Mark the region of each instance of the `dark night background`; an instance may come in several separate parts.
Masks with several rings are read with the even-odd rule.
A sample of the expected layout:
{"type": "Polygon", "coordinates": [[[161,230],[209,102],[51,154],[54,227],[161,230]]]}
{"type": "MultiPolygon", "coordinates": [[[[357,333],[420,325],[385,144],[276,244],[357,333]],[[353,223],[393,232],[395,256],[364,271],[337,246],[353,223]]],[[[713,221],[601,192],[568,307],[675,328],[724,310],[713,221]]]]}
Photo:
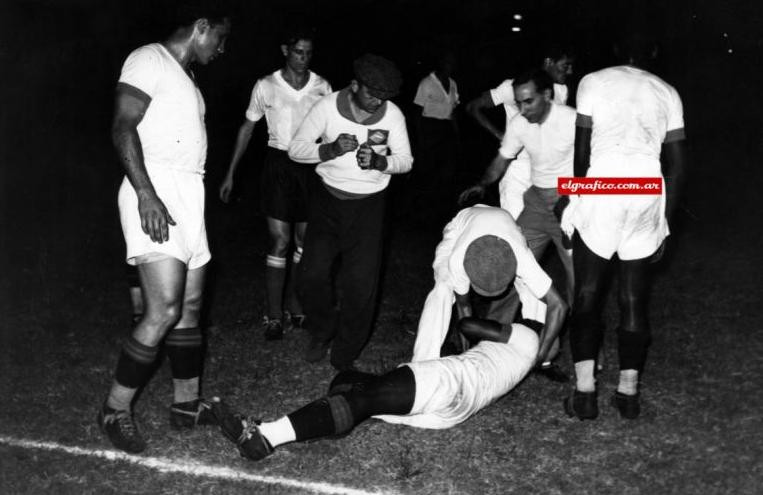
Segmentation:
{"type": "MultiPolygon", "coordinates": [[[[507,77],[540,62],[540,47],[547,38],[574,42],[578,54],[571,92],[582,75],[610,64],[610,40],[631,25],[647,26],[661,41],[663,59],[656,72],[677,88],[684,101],[686,126],[690,142],[712,143],[713,155],[693,153],[694,182],[724,176],[715,193],[744,208],[757,203],[736,190],[736,184],[760,183],[761,126],[759,104],[763,15],[757,1],[648,0],[635,2],[581,0],[499,1],[373,0],[283,1],[234,2],[234,24],[225,55],[208,66],[196,70],[207,103],[209,223],[213,225],[223,206],[215,197],[254,81],[283,63],[278,44],[281,27],[294,15],[311,17],[319,30],[312,67],[339,89],[349,81],[352,58],[369,50],[396,60],[407,78],[403,93],[395,101],[408,111],[418,79],[430,69],[429,60],[443,47],[455,49],[460,61],[457,78],[463,103],[507,77]],[[523,27],[520,33],[510,31],[513,24],[523,27]],[[523,15],[523,21],[513,21],[515,12],[523,15]]],[[[109,137],[113,90],[123,59],[137,46],[163,38],[174,3],[166,1],[27,0],[1,2],[2,42],[0,49],[2,102],[0,159],[3,289],[11,302],[31,273],[38,273],[42,287],[56,277],[67,277],[67,286],[90,282],[77,278],[85,265],[93,268],[120,263],[123,250],[116,205],[116,192],[121,173],[111,148],[109,137]],[[82,260],[72,254],[82,250],[82,260]]],[[[480,172],[496,146],[461,112],[464,140],[463,173],[473,175],[480,172]]],[[[256,167],[244,166],[236,186],[242,202],[256,208],[256,167]]],[[[249,150],[249,162],[265,148],[265,126],[260,123],[249,150]]],[[[689,196],[686,208],[695,216],[714,198],[689,196]]]]}

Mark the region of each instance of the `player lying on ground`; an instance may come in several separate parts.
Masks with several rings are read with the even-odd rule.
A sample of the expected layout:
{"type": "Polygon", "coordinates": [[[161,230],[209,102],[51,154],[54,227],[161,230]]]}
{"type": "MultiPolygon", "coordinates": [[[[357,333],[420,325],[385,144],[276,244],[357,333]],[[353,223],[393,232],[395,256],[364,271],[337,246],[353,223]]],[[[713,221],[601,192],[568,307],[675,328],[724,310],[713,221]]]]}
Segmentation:
{"type": "MultiPolygon", "coordinates": [[[[439,350],[446,333],[441,322],[450,318],[450,312],[443,321],[439,306],[450,307],[454,298],[451,288],[444,283],[438,284],[430,295],[422,315],[413,360],[382,376],[377,376],[355,371],[343,371],[333,379],[327,396],[273,422],[262,423],[234,414],[221,402],[213,403],[213,410],[224,434],[236,443],[243,456],[255,460],[262,459],[281,444],[347,433],[356,425],[373,416],[388,422],[424,428],[447,428],[457,425],[508,392],[522,380],[533,366],[547,354],[563,323],[566,306],[547,277],[540,269],[526,246],[512,235],[505,234],[511,241],[492,235],[479,235],[480,217],[492,218],[491,212],[504,216],[514,225],[508,213],[496,208],[476,207],[464,211],[450,227],[450,234],[460,233],[458,242],[447,248],[441,245],[437,257],[464,265],[466,285],[490,292],[505,292],[514,279],[529,285],[539,292],[546,307],[546,324],[540,340],[534,332],[521,324],[502,323],[472,316],[470,311],[459,312],[458,331],[476,346],[459,355],[439,358],[439,350]],[[458,253],[445,256],[453,247],[458,253]]],[[[501,235],[506,233],[494,225],[493,231],[501,235]]]]}
{"type": "Polygon", "coordinates": [[[271,454],[274,448],[287,443],[346,434],[359,424],[372,417],[393,423],[401,423],[423,428],[443,429],[457,425],[508,392],[524,378],[537,360],[538,336],[522,324],[501,325],[493,321],[467,317],[459,321],[459,329],[468,340],[477,345],[460,355],[406,364],[380,376],[354,371],[341,371],[331,383],[327,395],[273,422],[261,422],[232,413],[223,402],[213,403],[213,410],[225,435],[236,444],[242,456],[252,460],[259,460],[271,454]]]}

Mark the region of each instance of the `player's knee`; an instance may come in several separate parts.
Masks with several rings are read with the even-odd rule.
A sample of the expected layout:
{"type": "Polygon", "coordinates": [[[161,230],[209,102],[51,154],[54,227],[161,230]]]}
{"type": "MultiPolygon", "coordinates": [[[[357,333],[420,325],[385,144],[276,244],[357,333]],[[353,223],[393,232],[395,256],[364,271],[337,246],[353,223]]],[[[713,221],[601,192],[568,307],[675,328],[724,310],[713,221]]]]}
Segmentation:
{"type": "Polygon", "coordinates": [[[174,325],[180,319],[182,312],[182,304],[176,301],[166,302],[155,303],[150,306],[151,308],[146,317],[150,322],[159,327],[168,328],[174,325]]]}

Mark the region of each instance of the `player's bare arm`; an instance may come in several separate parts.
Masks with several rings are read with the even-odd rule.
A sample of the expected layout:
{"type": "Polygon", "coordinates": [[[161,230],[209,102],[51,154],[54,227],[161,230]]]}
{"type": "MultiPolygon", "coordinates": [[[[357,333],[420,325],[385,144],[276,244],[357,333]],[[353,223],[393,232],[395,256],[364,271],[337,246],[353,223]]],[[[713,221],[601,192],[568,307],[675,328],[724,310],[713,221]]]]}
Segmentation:
{"type": "Polygon", "coordinates": [[[140,138],[136,128],[143,118],[151,100],[149,96],[138,89],[122,83],[117,88],[115,103],[115,113],[112,125],[112,141],[129,180],[136,192],[139,201],[138,205],[142,228],[143,232],[150,236],[152,241],[160,243],[169,240],[169,225],[176,225],[163,203],[158,197],[146,171],[140,138]]]}
{"type": "Polygon", "coordinates": [[[683,139],[665,142],[662,147],[662,171],[666,187],[666,217],[670,225],[677,209],[686,181],[686,171],[687,149],[686,141],[683,139]]]}
{"type": "Polygon", "coordinates": [[[459,319],[458,326],[459,332],[473,345],[484,340],[489,341],[505,343],[509,341],[512,332],[512,328],[511,324],[502,325],[496,321],[473,317],[459,319]]]}
{"type": "Polygon", "coordinates": [[[468,293],[463,295],[455,293],[455,305],[457,313],[459,320],[465,318],[472,316],[472,308],[468,293]]]}
{"type": "Polygon", "coordinates": [[[481,179],[475,184],[466,189],[459,195],[458,204],[461,206],[473,201],[478,201],[482,199],[488,186],[499,181],[506,172],[510,164],[513,159],[506,159],[499,152],[491,162],[485,171],[481,179]]]}
{"type": "Polygon", "coordinates": [[[592,121],[590,116],[578,114],[576,123],[576,127],[574,149],[574,173],[576,177],[585,177],[590,164],[592,127],[592,121]]]}
{"type": "Polygon", "coordinates": [[[245,119],[238,131],[233,153],[226,175],[220,187],[219,193],[221,201],[228,203],[234,184],[233,178],[240,162],[248,146],[256,123],[247,119],[245,119]]]}
{"type": "Polygon", "coordinates": [[[496,107],[489,91],[486,91],[476,98],[470,101],[466,106],[467,113],[482,127],[486,130],[498,140],[501,141],[503,137],[503,133],[495,126],[485,114],[484,110],[496,107]]]}
{"type": "Polygon", "coordinates": [[[553,344],[560,332],[565,320],[568,310],[568,306],[552,284],[546,294],[540,299],[547,305],[545,324],[540,335],[540,341],[538,355],[536,362],[536,366],[546,361],[553,344]]]}

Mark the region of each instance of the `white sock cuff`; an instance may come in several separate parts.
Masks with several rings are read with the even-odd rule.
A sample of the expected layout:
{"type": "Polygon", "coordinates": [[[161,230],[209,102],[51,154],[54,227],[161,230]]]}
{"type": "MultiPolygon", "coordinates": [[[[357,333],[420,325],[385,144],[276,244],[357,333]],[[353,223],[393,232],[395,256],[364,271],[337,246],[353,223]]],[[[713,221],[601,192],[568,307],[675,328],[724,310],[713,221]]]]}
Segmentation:
{"type": "Polygon", "coordinates": [[[267,255],[266,260],[266,266],[273,268],[286,268],[286,258],[279,257],[271,255],[267,255]]]}
{"type": "Polygon", "coordinates": [[[290,420],[285,416],[273,422],[265,422],[260,425],[259,428],[262,434],[274,448],[280,445],[291,442],[296,441],[296,434],[290,420]]]}

